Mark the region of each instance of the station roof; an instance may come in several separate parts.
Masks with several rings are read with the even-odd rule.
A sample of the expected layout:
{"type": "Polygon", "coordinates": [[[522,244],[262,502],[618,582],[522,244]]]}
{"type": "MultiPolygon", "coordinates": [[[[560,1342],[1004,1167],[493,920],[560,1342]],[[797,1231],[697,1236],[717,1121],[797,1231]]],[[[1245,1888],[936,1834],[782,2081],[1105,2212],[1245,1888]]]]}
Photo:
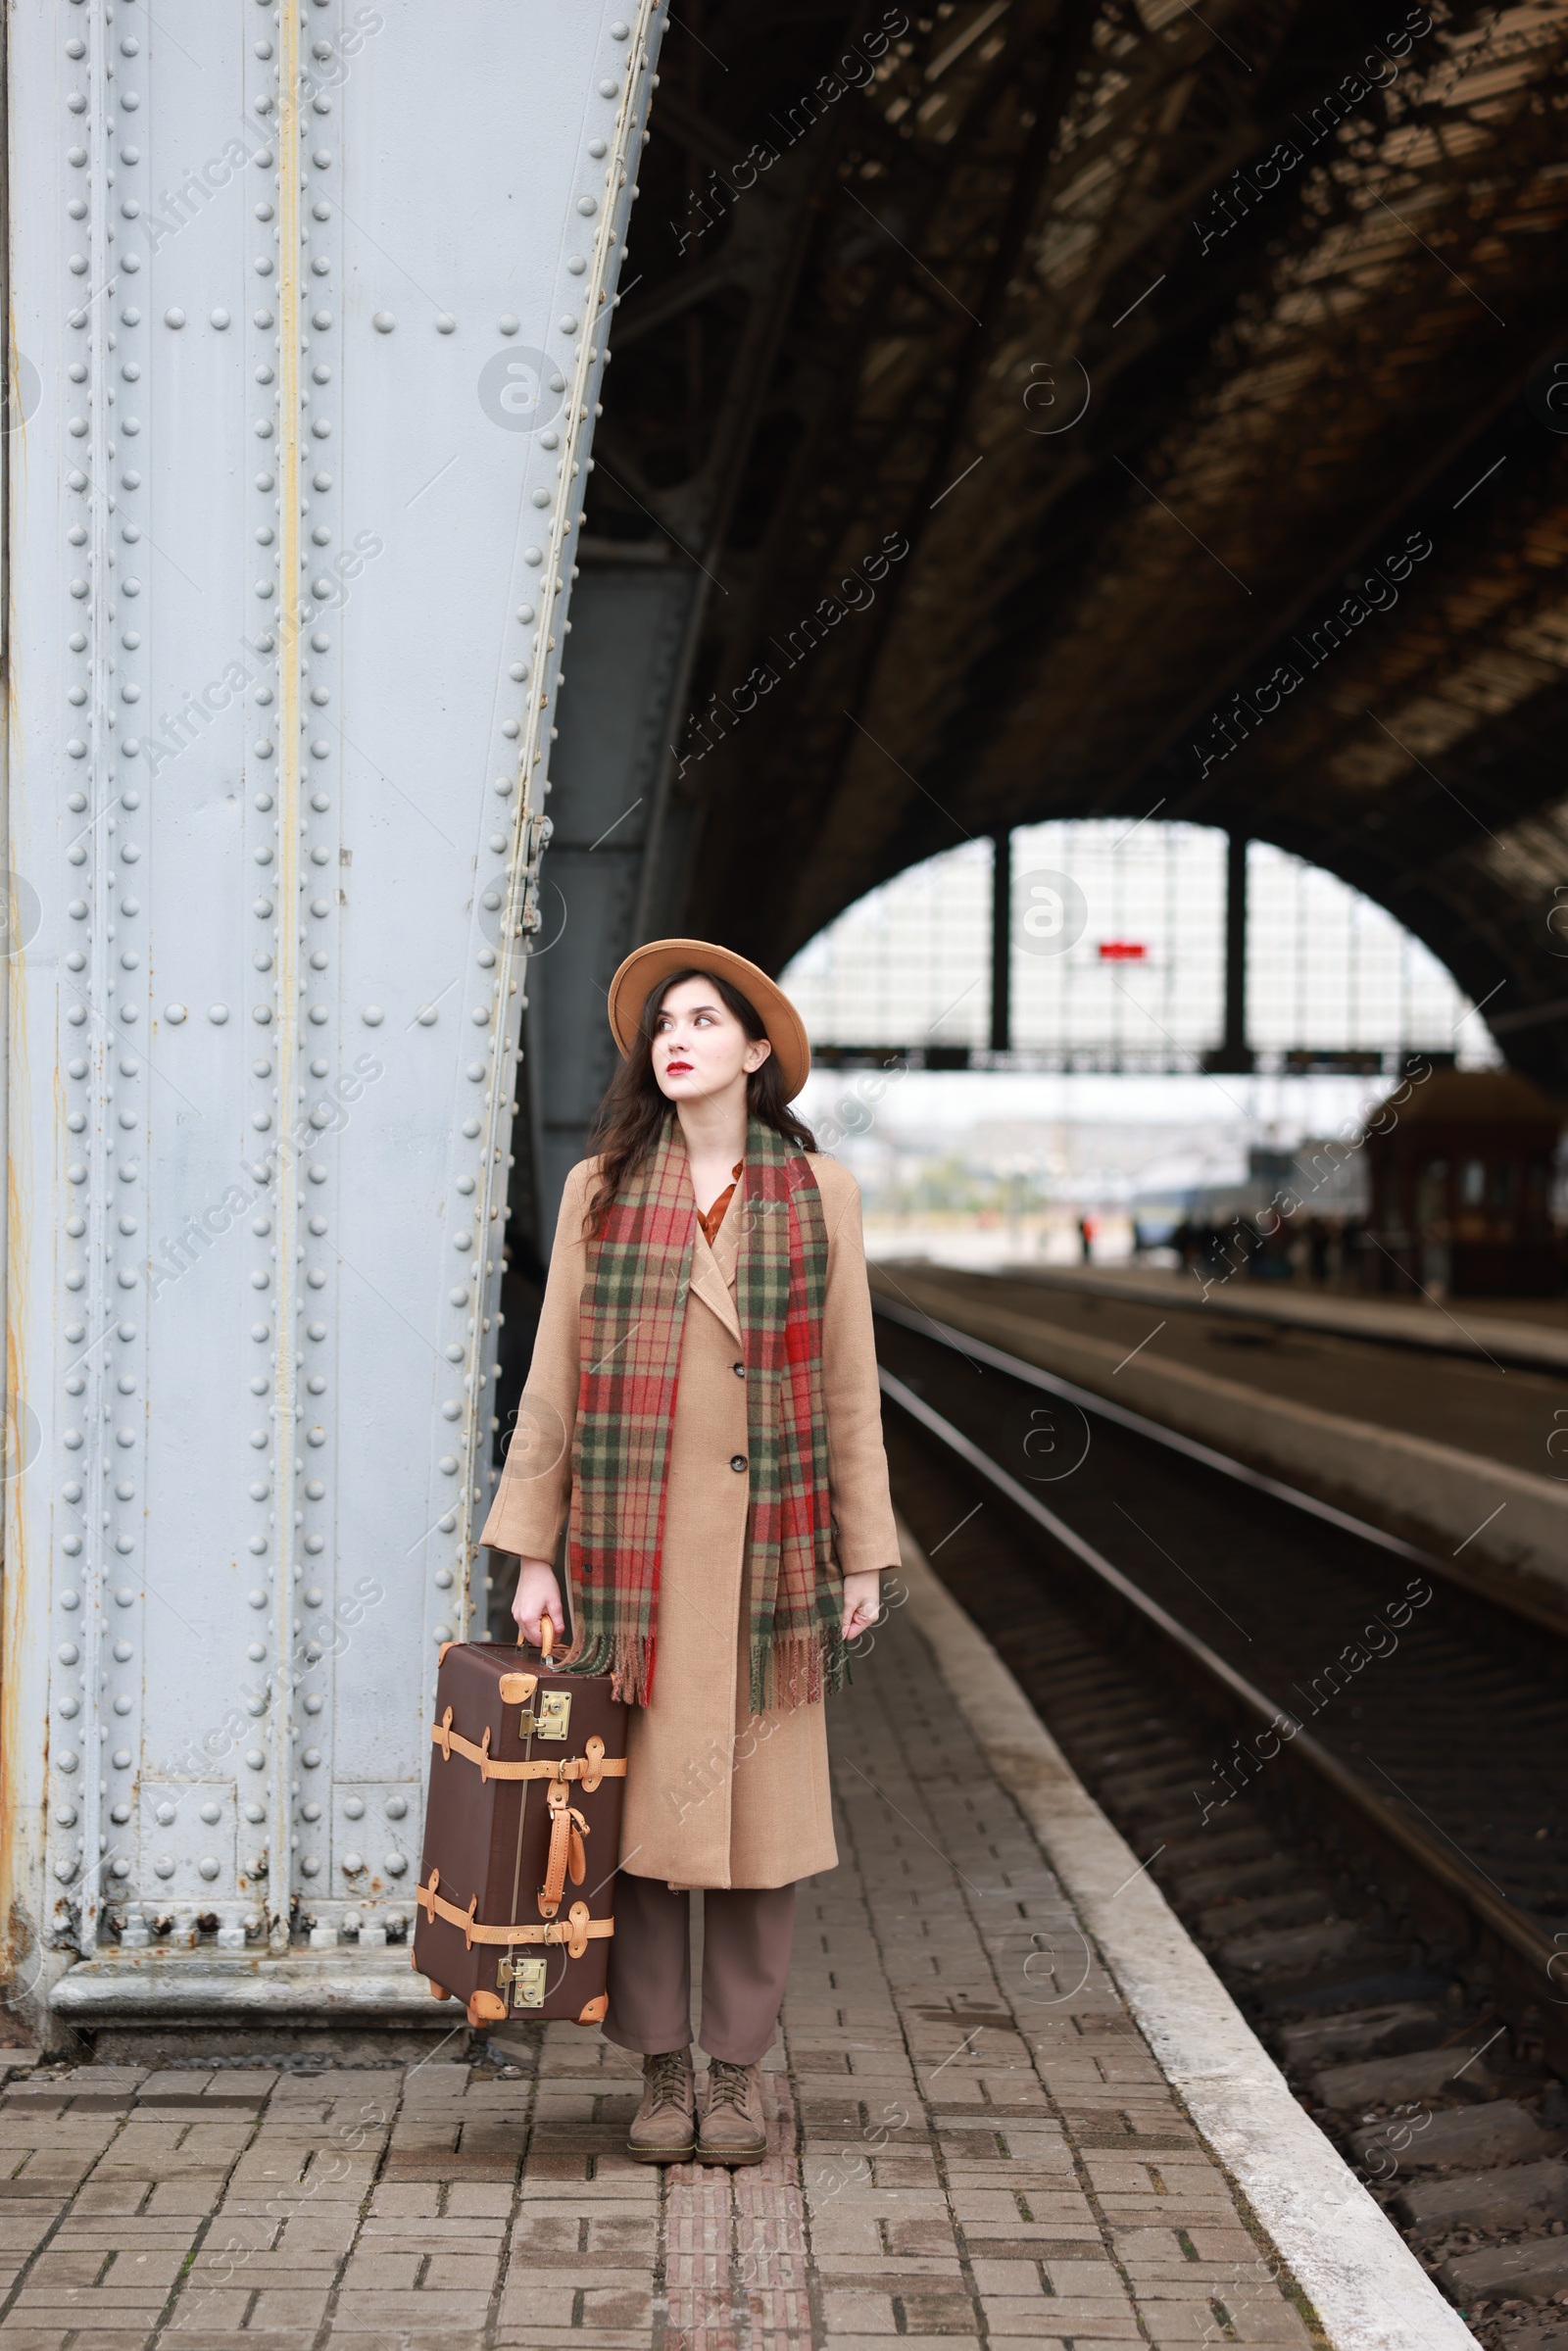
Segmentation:
{"type": "Polygon", "coordinates": [[[691,847],[676,926],[724,939],[772,969],[848,904],[916,859],[997,828],[1063,816],[1185,819],[1246,831],[1327,867],[1388,907],[1454,971],[1515,1065],[1568,1089],[1568,827],[1561,752],[1568,715],[1568,330],[1564,326],[1568,0],[1509,7],[1302,0],[964,0],[931,9],[688,0],[664,41],[586,529],[657,560],[700,565],[703,619],[674,796],[691,847]]]}

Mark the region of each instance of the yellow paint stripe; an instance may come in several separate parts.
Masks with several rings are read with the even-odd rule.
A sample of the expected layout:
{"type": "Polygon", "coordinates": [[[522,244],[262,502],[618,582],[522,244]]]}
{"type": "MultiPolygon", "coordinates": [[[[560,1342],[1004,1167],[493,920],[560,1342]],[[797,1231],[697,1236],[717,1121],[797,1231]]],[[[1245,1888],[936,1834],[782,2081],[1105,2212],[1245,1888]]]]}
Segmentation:
{"type": "Polygon", "coordinates": [[[272,1690],[272,1823],[269,1899],[274,1938],[286,1937],[289,1905],[292,1752],[289,1739],[291,1620],[293,1611],[295,1406],[297,1394],[295,1294],[298,1281],[295,1142],[298,1009],[300,810],[300,383],[303,259],[300,234],[299,12],[297,0],[284,0],[279,13],[278,204],[279,416],[278,421],[279,572],[276,909],[275,913],[277,1130],[276,1263],[273,1395],[275,1411],[273,1514],[276,1532],[272,1690]]]}

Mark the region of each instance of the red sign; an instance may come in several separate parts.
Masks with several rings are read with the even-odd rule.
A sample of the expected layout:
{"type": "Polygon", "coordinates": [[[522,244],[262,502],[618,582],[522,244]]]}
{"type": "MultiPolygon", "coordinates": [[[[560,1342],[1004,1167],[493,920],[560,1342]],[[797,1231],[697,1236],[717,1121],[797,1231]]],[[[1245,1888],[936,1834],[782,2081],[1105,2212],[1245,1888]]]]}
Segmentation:
{"type": "Polygon", "coordinates": [[[1111,961],[1133,961],[1146,959],[1147,950],[1145,944],[1124,940],[1112,940],[1100,943],[1098,951],[1100,959],[1111,961]]]}

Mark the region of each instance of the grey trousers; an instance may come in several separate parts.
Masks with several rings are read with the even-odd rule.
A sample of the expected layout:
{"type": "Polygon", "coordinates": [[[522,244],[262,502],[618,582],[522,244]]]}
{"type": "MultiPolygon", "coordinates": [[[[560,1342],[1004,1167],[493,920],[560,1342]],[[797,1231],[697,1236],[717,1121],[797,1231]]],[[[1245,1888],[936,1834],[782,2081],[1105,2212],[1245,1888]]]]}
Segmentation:
{"type": "MultiPolygon", "coordinates": [[[[796,1889],[792,1884],[778,1888],[703,1889],[704,1947],[699,2043],[708,2056],[746,2066],[760,2060],[773,2041],[790,1963],[796,1889]]],[[[615,1886],[615,1931],[611,1942],[605,2034],[617,2045],[646,2055],[686,2047],[691,2037],[690,1895],[671,1892],[666,1883],[621,1872],[615,1886]]]]}

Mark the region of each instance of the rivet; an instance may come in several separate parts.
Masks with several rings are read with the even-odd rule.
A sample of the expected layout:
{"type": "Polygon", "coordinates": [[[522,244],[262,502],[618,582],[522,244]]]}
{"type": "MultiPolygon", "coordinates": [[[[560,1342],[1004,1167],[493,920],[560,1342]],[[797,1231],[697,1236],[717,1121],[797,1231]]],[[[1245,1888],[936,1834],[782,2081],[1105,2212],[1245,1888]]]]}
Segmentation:
{"type": "Polygon", "coordinates": [[[498,321],[498,328],[503,335],[510,336],[514,335],[519,329],[520,321],[515,315],[508,313],[503,315],[498,321]]]}
{"type": "Polygon", "coordinates": [[[598,209],[598,200],[591,195],[585,195],[577,200],[577,212],[586,219],[595,215],[598,209]]]}
{"type": "Polygon", "coordinates": [[[561,324],[561,330],[567,335],[574,334],[578,329],[579,321],[574,316],[568,314],[562,316],[561,324]]]}
{"type": "Polygon", "coordinates": [[[437,1010],[434,1005],[428,1004],[421,1006],[416,1017],[420,1025],[433,1025],[438,1017],[437,1010]]]}
{"type": "Polygon", "coordinates": [[[629,37],[629,26],[627,23],[616,19],[610,27],[612,38],[617,41],[623,41],[629,37]]]}
{"type": "MultiPolygon", "coordinates": [[[[543,551],[536,547],[530,547],[524,550],[524,563],[531,566],[539,566],[543,561],[543,551]]],[[[86,585],[82,582],[81,593],[86,594],[86,585]]],[[[72,592],[75,592],[74,582],[72,592]]]]}
{"type": "Polygon", "coordinates": [[[362,1008],[362,1018],[365,1024],[372,1027],[380,1025],[385,1017],[384,1010],[379,1004],[368,1004],[362,1008]]]}
{"type": "Polygon", "coordinates": [[[181,328],[186,322],[186,315],[183,310],[177,307],[172,307],[165,312],[165,323],[170,327],[175,329],[181,328]]]}
{"type": "Polygon", "coordinates": [[[456,330],[457,320],[455,317],[448,313],[437,314],[435,324],[438,331],[444,334],[448,334],[456,330]]]}
{"type": "Polygon", "coordinates": [[[382,310],[375,313],[372,319],[372,324],[379,333],[388,334],[393,331],[396,323],[394,315],[388,311],[382,310]]]}
{"type": "Polygon", "coordinates": [[[214,310],[210,315],[210,321],[214,328],[220,331],[225,330],[230,323],[230,314],[224,309],[220,308],[214,310]]]}
{"type": "Polygon", "coordinates": [[[216,1004],[209,1006],[209,1019],[216,1025],[223,1025],[229,1017],[228,1007],[221,1004],[216,1004]]]}
{"type": "Polygon", "coordinates": [[[607,76],[600,81],[599,88],[600,95],[607,99],[612,99],[619,95],[620,86],[617,80],[607,76]]]}

